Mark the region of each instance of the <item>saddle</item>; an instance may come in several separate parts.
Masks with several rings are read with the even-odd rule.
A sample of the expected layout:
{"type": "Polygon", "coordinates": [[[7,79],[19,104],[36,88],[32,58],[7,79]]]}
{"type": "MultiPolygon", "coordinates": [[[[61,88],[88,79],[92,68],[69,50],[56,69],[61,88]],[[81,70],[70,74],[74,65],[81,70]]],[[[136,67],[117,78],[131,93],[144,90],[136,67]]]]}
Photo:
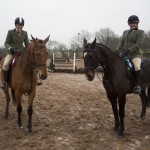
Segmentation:
{"type": "Polygon", "coordinates": [[[124,62],[125,66],[127,70],[128,71],[132,73],[134,72],[134,66],[132,62],[128,57],[127,54],[126,56],[122,56],[122,58],[124,62]]]}
{"type": "Polygon", "coordinates": [[[20,56],[21,53],[20,53],[16,51],[15,50],[15,54],[14,52],[13,58],[10,65],[10,67],[11,65],[10,70],[14,70],[12,69],[14,68],[16,59],[20,56]]]}
{"type": "MultiPolygon", "coordinates": [[[[135,76],[134,65],[132,61],[127,57],[129,56],[123,56],[121,57],[124,63],[126,69],[126,73],[130,80],[134,81],[135,83],[135,76]]],[[[141,72],[143,69],[144,65],[144,61],[142,61],[141,64],[141,72]]]]}

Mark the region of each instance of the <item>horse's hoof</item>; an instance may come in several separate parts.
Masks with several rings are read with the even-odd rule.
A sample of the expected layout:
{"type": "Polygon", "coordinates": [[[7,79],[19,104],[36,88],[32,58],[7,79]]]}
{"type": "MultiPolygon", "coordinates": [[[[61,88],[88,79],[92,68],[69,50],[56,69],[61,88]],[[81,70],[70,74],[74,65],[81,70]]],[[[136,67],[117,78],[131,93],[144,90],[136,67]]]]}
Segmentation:
{"type": "Polygon", "coordinates": [[[114,132],[118,132],[118,127],[114,127],[113,130],[114,132]]]}
{"type": "Polygon", "coordinates": [[[17,105],[14,101],[13,104],[15,108],[17,105]]]}
{"type": "Polygon", "coordinates": [[[148,106],[146,107],[150,108],[150,103],[146,105],[148,106]]]}
{"type": "Polygon", "coordinates": [[[7,121],[9,114],[9,113],[5,113],[5,118],[7,121]]]}
{"type": "Polygon", "coordinates": [[[125,138],[124,137],[124,134],[122,132],[118,132],[117,137],[121,139],[125,138]]]}
{"type": "Polygon", "coordinates": [[[28,128],[28,133],[32,133],[32,128],[28,128]]]}
{"type": "Polygon", "coordinates": [[[8,120],[8,115],[5,115],[5,119],[8,120]]]}
{"type": "Polygon", "coordinates": [[[145,119],[145,115],[141,114],[140,117],[143,121],[145,119]]]}

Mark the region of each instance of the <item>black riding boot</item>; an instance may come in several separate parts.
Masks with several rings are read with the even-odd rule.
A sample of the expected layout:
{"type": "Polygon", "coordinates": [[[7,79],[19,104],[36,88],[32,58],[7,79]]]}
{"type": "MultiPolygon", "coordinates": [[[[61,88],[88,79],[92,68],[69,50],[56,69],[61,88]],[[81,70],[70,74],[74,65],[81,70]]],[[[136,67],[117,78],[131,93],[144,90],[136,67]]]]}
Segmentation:
{"type": "Polygon", "coordinates": [[[136,85],[134,89],[134,93],[139,94],[141,93],[141,89],[140,85],[141,81],[141,70],[137,70],[139,71],[135,71],[135,83],[136,85]]]}
{"type": "Polygon", "coordinates": [[[2,86],[1,84],[1,89],[7,90],[8,86],[8,71],[2,70],[3,77],[2,86]]]}

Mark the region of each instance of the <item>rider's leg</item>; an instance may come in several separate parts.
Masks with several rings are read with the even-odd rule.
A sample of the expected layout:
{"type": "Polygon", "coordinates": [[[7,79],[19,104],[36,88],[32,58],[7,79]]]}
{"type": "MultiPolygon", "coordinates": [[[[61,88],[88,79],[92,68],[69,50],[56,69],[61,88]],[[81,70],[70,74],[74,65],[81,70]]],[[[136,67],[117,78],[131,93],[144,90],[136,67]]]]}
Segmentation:
{"type": "Polygon", "coordinates": [[[132,58],[133,65],[134,63],[135,77],[135,84],[134,93],[139,94],[141,93],[141,86],[140,88],[141,80],[141,58],[134,58],[133,60],[132,58]]]}
{"type": "Polygon", "coordinates": [[[8,76],[9,66],[13,58],[14,57],[10,54],[6,54],[8,55],[6,56],[2,67],[2,72],[3,78],[1,88],[5,90],[8,88],[8,83],[7,85],[8,81],[8,76]]]}

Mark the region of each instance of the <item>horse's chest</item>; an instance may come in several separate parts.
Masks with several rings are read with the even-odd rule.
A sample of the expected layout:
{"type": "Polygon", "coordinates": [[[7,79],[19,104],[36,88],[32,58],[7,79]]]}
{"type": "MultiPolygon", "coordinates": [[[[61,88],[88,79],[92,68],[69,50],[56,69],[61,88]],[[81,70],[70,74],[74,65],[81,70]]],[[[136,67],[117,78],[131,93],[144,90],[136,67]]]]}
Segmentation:
{"type": "Polygon", "coordinates": [[[12,85],[13,89],[19,89],[19,90],[24,92],[22,93],[27,93],[32,91],[32,90],[35,86],[36,81],[32,79],[29,77],[28,78],[26,77],[18,79],[13,79],[12,81],[12,85]]]}
{"type": "Polygon", "coordinates": [[[105,91],[112,91],[112,85],[110,80],[103,80],[103,84],[105,89],[107,90],[105,91]]]}

